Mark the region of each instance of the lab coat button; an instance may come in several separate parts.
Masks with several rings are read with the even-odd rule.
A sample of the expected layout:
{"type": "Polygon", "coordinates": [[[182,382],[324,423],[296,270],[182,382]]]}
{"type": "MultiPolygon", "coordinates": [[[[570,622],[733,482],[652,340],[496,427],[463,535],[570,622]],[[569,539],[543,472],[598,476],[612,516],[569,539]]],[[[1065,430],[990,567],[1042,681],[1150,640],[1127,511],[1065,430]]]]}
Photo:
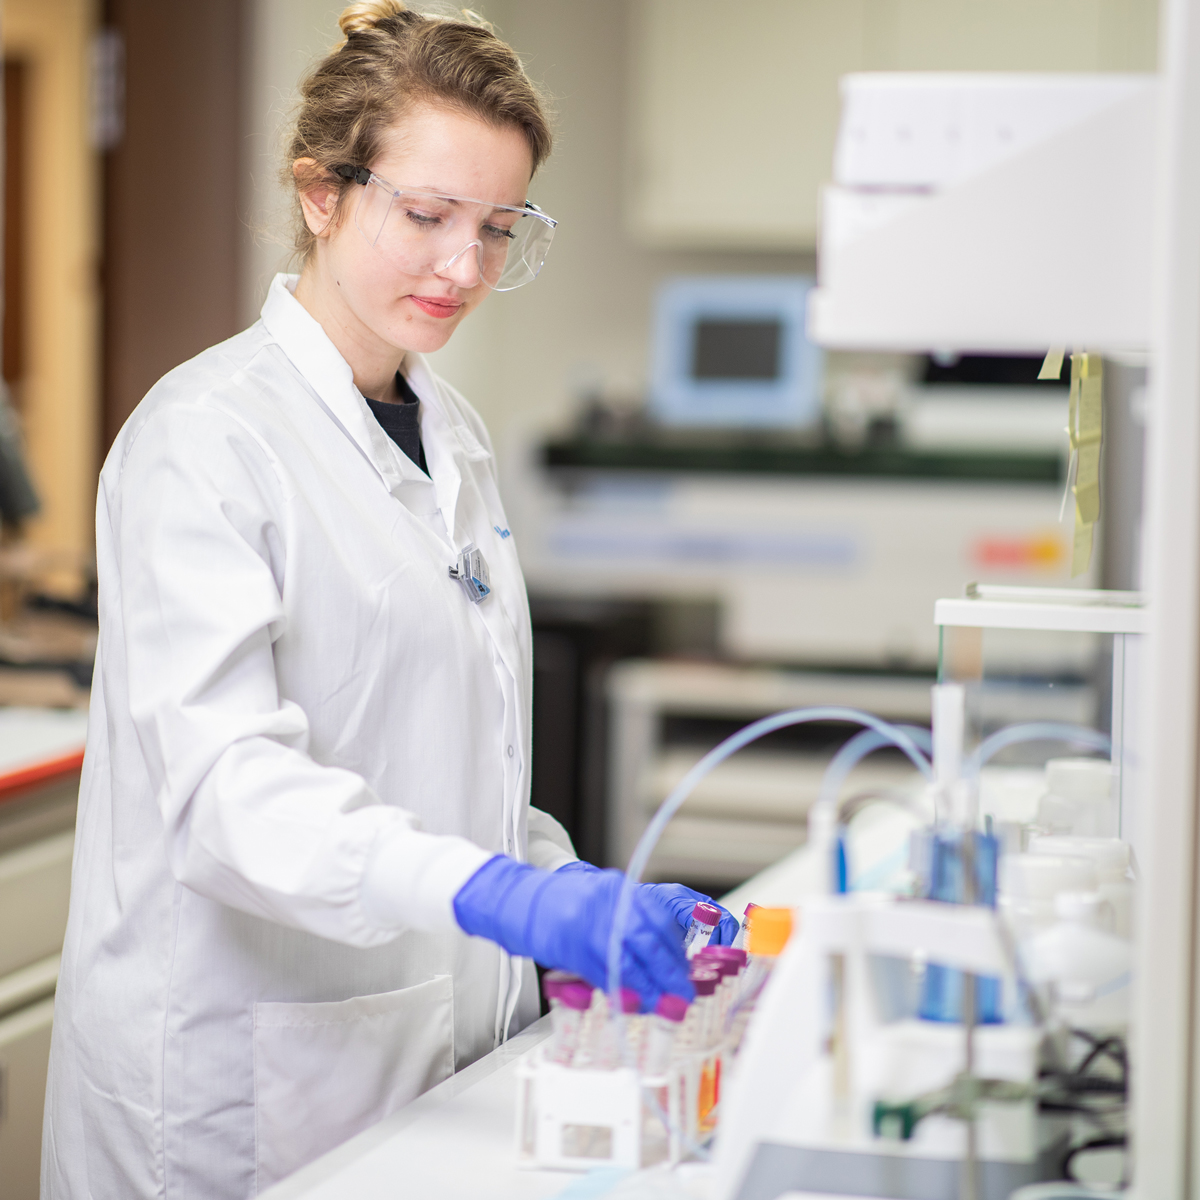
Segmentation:
{"type": "Polygon", "coordinates": [[[510,759],[514,756],[514,748],[512,744],[507,745],[507,754],[510,759]]]}

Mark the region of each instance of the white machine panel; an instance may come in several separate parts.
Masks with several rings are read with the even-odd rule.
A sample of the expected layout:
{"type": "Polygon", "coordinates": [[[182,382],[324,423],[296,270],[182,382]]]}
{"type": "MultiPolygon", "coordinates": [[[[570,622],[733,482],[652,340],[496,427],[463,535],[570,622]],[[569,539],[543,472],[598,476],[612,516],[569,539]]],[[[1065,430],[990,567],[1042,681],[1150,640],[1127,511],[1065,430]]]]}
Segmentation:
{"type": "MultiPolygon", "coordinates": [[[[731,655],[750,659],[930,668],[937,662],[938,640],[931,613],[938,597],[961,594],[969,581],[1049,586],[1068,583],[1070,530],[1058,522],[1062,491],[1059,485],[853,478],[660,474],[626,471],[558,472],[532,467],[510,482],[511,520],[529,587],[543,595],[712,599],[722,606],[722,647],[731,655]]],[[[1087,587],[1094,575],[1077,581],[1087,587]]]]}
{"type": "Polygon", "coordinates": [[[1146,89],[1147,77],[1136,75],[1062,75],[995,73],[876,73],[849,74],[841,80],[842,113],[834,159],[834,182],[840,186],[868,189],[939,189],[989,169],[1036,144],[1068,130],[1146,89]]]}
{"type": "Polygon", "coordinates": [[[1146,76],[886,75],[850,78],[845,90],[835,183],[823,193],[819,285],[809,299],[809,338],[833,348],[924,350],[939,348],[1028,352],[1057,344],[1108,350],[1145,348],[1149,340],[1152,201],[1157,84],[1146,76]]]}

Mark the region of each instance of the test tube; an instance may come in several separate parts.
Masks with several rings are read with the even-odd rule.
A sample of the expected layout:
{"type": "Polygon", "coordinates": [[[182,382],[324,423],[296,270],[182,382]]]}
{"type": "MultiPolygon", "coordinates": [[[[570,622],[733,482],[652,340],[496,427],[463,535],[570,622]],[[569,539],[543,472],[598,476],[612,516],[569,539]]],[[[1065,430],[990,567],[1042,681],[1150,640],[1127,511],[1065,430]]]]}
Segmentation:
{"type": "Polygon", "coordinates": [[[675,1039],[672,1059],[678,1059],[696,1050],[700,1044],[702,1023],[705,1017],[706,1009],[701,1002],[705,995],[710,996],[719,979],[718,973],[701,964],[693,964],[689,972],[689,978],[696,992],[695,1000],[689,1007],[684,1021],[675,1039]],[[712,988],[707,984],[711,979],[712,988]]]}
{"type": "Polygon", "coordinates": [[[584,1018],[592,1002],[592,987],[580,981],[552,984],[555,994],[551,998],[551,1036],[548,1056],[551,1061],[567,1065],[572,1065],[580,1045],[584,1018]]]}
{"type": "MultiPolygon", "coordinates": [[[[593,1069],[612,1070],[621,1064],[622,1058],[616,1019],[611,1016],[607,994],[600,989],[593,991],[591,1006],[585,1016],[574,1065],[593,1069]]],[[[621,988],[621,1010],[625,1014],[637,1014],[641,1008],[640,997],[633,989],[621,988]]]]}
{"type": "Polygon", "coordinates": [[[552,1009],[560,988],[567,983],[581,982],[580,977],[574,974],[560,970],[551,970],[544,973],[542,977],[542,991],[548,1003],[552,1009]]]}
{"type": "Polygon", "coordinates": [[[641,999],[637,992],[628,988],[621,988],[622,1009],[625,1016],[625,1053],[622,1060],[624,1064],[632,1065],[640,1062],[647,1030],[648,1016],[641,1013],[641,999]]]}
{"type": "Polygon", "coordinates": [[[790,938],[793,928],[793,912],[787,908],[758,908],[748,939],[749,960],[729,1022],[730,1028],[729,1041],[735,1052],[739,1045],[747,1024],[760,995],[767,983],[776,962],[790,938]]]}
{"type": "Polygon", "coordinates": [[[670,1064],[676,1040],[685,1021],[690,1006],[683,997],[668,993],[660,996],[653,1014],[648,1018],[646,1039],[641,1064],[644,1073],[651,1076],[662,1075],[670,1064]]]}
{"type": "Polygon", "coordinates": [[[685,935],[684,946],[685,951],[690,957],[707,945],[721,918],[721,911],[718,907],[702,901],[695,905],[692,912],[692,918],[685,935]]]}
{"type": "Polygon", "coordinates": [[[739,978],[747,960],[746,952],[728,947],[710,947],[703,950],[696,960],[718,971],[720,982],[714,998],[715,1011],[713,1036],[716,1042],[723,1038],[727,1015],[739,992],[739,978]]]}
{"type": "Polygon", "coordinates": [[[759,906],[749,902],[745,907],[743,918],[739,931],[733,940],[732,947],[740,950],[745,948],[752,911],[759,906]]]}
{"type": "Polygon", "coordinates": [[[721,979],[719,971],[707,966],[697,966],[690,973],[690,978],[696,991],[696,1000],[694,1006],[698,1014],[693,1039],[689,1049],[704,1049],[709,1046],[714,1030],[715,995],[721,979]]]}

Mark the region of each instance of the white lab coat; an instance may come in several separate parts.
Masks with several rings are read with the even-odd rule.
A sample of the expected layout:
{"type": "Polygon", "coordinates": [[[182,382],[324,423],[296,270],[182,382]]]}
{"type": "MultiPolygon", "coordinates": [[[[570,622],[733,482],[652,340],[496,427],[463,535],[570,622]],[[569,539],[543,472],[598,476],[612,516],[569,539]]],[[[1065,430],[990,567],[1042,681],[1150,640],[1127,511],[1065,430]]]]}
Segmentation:
{"type": "Polygon", "coordinates": [[[465,937],[453,922],[452,896],[497,851],[553,869],[574,857],[561,827],[529,806],[531,642],[525,587],[499,496],[486,431],[471,407],[412,354],[405,373],[422,403],[421,430],[432,482],[390,442],[354,386],[350,367],[291,293],[295,277],[277,276],[257,325],[171,372],[153,388],[118,435],[101,475],[97,519],[101,633],[81,794],[70,912],[56,1004],[44,1149],[45,1200],[229,1200],[253,1195],[491,1049],[537,1014],[535,972],[488,941],[465,937]],[[447,573],[469,542],[483,549],[494,593],[474,606],[447,573]],[[405,929],[386,928],[363,880],[404,916],[405,929]]]}

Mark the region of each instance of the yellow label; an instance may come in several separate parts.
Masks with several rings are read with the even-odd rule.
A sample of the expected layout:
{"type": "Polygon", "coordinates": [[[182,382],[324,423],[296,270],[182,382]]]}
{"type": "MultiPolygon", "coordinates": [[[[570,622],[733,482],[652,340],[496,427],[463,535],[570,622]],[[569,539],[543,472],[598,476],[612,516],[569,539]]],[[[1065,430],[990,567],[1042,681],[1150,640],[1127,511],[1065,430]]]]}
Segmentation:
{"type": "Polygon", "coordinates": [[[1079,522],[1077,516],[1073,546],[1071,573],[1072,579],[1087,572],[1090,565],[1093,548],[1094,524],[1079,522]]]}
{"type": "Polygon", "coordinates": [[[1060,380],[1065,353],[1065,347],[1056,347],[1049,349],[1037,376],[1038,380],[1060,380]]]}

